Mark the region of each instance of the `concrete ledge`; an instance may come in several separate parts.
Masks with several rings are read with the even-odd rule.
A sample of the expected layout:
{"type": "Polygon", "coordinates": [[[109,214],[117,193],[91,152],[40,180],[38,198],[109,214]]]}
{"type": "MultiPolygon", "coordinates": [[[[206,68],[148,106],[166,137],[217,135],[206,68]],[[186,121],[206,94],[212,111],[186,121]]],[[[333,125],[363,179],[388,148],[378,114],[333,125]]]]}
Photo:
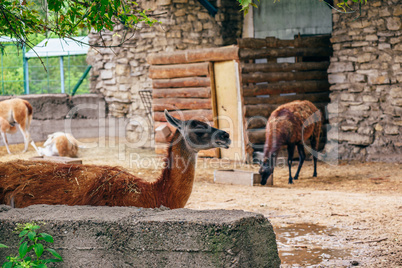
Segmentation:
{"type": "Polygon", "coordinates": [[[12,209],[6,206],[0,206],[0,243],[15,246],[10,249],[0,249],[0,264],[9,254],[17,252],[18,236],[13,231],[16,223],[38,221],[47,223],[39,231],[51,234],[54,238],[55,242],[52,246],[64,257],[64,262],[56,267],[195,267],[280,267],[280,261],[277,250],[275,235],[269,221],[260,214],[235,210],[216,210],[198,211],[186,209],[143,209],[132,207],[120,207],[58,206],[37,205],[22,209],[12,209]]]}

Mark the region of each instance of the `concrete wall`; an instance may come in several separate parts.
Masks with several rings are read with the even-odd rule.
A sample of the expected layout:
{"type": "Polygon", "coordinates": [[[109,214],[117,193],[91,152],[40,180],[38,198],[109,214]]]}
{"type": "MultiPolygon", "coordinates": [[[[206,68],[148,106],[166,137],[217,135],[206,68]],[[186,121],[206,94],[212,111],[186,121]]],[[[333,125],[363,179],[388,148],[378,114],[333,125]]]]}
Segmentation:
{"type": "MultiPolygon", "coordinates": [[[[107,117],[107,107],[102,95],[98,94],[88,94],[72,96],[65,94],[39,94],[35,95],[29,95],[15,96],[29,101],[33,108],[33,119],[31,123],[30,131],[32,139],[36,142],[46,140],[48,135],[54,132],[60,131],[70,133],[77,138],[91,138],[113,136],[120,136],[125,135],[125,129],[128,123],[126,121],[107,117]]],[[[7,134],[8,140],[10,144],[19,143],[23,143],[23,137],[19,130],[14,134],[7,134]]],[[[0,101],[8,99],[13,97],[7,96],[1,96],[0,101]]]]}
{"type": "Polygon", "coordinates": [[[65,261],[56,267],[84,267],[88,268],[111,267],[260,267],[280,267],[275,237],[272,227],[268,220],[261,215],[249,212],[219,210],[197,211],[186,209],[143,209],[132,207],[119,207],[57,206],[37,205],[22,209],[12,209],[6,206],[0,206],[0,243],[13,246],[9,249],[0,249],[0,264],[4,261],[6,256],[17,253],[19,237],[13,231],[16,223],[36,221],[47,223],[38,231],[48,233],[54,237],[54,243],[50,246],[61,254],[65,261]]]}
{"type": "MultiPolygon", "coordinates": [[[[130,30],[126,36],[126,29],[120,25],[116,25],[113,32],[102,32],[102,38],[94,34],[90,35],[90,42],[116,46],[120,44],[122,36],[132,37],[119,47],[90,49],[87,58],[88,63],[93,66],[90,77],[91,85],[91,92],[97,92],[103,94],[108,105],[111,117],[126,117],[137,122],[130,127],[127,134],[129,139],[136,140],[141,133],[153,128],[147,121],[141,122],[140,118],[146,118],[146,112],[139,95],[139,90],[152,90],[151,80],[148,76],[149,65],[146,61],[148,54],[152,53],[199,48],[215,47],[236,43],[236,38],[241,37],[243,15],[239,10],[238,4],[230,0],[208,1],[218,8],[218,12],[213,18],[208,12],[197,0],[153,0],[149,1],[142,0],[136,1],[141,8],[149,9],[149,15],[159,14],[157,18],[163,23],[152,27],[140,24],[138,30],[130,30]]],[[[149,131],[149,141],[153,140],[152,135],[153,131],[149,131]]]]}
{"type": "Polygon", "coordinates": [[[340,14],[333,10],[333,21],[334,27],[331,40],[334,52],[328,72],[331,85],[331,103],[328,107],[330,122],[333,127],[327,137],[339,143],[339,158],[344,159],[352,159],[402,162],[402,40],[402,6],[398,0],[388,1],[367,1],[367,4],[362,6],[362,12],[359,18],[354,20],[360,14],[340,14]]]}

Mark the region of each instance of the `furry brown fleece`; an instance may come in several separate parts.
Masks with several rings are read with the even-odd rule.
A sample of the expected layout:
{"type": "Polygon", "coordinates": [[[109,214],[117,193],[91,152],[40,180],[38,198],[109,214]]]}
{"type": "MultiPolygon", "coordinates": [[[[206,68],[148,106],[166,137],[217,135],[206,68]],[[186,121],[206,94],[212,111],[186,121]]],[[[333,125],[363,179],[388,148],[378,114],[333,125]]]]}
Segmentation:
{"type": "Polygon", "coordinates": [[[0,164],[0,204],[6,204],[21,208],[36,204],[51,204],[109,206],[131,206],[153,208],[163,205],[172,209],[184,207],[192,191],[195,172],[195,153],[187,152],[185,143],[180,133],[177,130],[172,139],[165,162],[166,166],[158,180],[152,182],[148,182],[137,177],[122,168],[117,167],[71,164],[66,164],[18,160],[0,164]],[[182,161],[176,162],[176,158],[180,157],[182,161]]]}

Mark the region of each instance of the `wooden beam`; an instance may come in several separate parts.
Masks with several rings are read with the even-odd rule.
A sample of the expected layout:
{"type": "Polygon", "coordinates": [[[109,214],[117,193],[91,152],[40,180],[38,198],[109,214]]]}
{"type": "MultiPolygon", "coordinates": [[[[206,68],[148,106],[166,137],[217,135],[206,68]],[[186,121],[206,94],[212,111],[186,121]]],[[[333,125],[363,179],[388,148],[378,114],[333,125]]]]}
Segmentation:
{"type": "Polygon", "coordinates": [[[173,97],[184,98],[192,97],[197,98],[210,98],[211,96],[211,87],[199,87],[195,88],[157,88],[153,89],[153,98],[169,98],[173,97]]]}
{"type": "Polygon", "coordinates": [[[184,109],[188,110],[201,109],[212,109],[211,100],[212,99],[206,98],[208,99],[194,98],[155,98],[152,105],[153,111],[164,111],[165,109],[170,110],[184,109]]]}
{"type": "MultiPolygon", "coordinates": [[[[181,120],[191,120],[189,119],[196,120],[212,122],[213,120],[213,114],[212,110],[184,110],[182,111],[170,111],[169,113],[173,116],[181,120]]],[[[154,121],[165,122],[166,122],[166,119],[163,112],[154,112],[154,121]]]]}
{"type": "Polygon", "coordinates": [[[274,48],[277,47],[326,47],[330,46],[330,35],[321,35],[319,36],[305,37],[297,38],[290,40],[281,40],[274,37],[267,37],[266,39],[258,38],[248,38],[238,39],[237,42],[239,48],[249,48],[256,49],[266,47],[274,48]]]}
{"type": "Polygon", "coordinates": [[[299,81],[283,82],[264,84],[257,85],[243,86],[243,91],[244,97],[256,96],[261,95],[275,95],[287,93],[293,93],[322,92],[329,91],[330,84],[326,78],[325,80],[309,81],[299,81]]]}
{"type": "Polygon", "coordinates": [[[210,87],[210,77],[191,77],[187,78],[183,78],[161,79],[153,79],[152,81],[152,85],[154,89],[159,88],[173,88],[194,87],[210,87]]]}
{"type": "Polygon", "coordinates": [[[332,55],[332,49],[324,47],[324,48],[321,47],[317,48],[272,48],[250,49],[244,48],[239,51],[240,57],[241,60],[266,58],[273,57],[277,58],[280,57],[305,57],[310,56],[321,57],[326,56],[328,57],[332,55]]]}
{"type": "Polygon", "coordinates": [[[259,64],[251,63],[242,63],[242,73],[268,72],[279,72],[300,71],[323,70],[327,70],[330,64],[327,60],[322,62],[308,62],[286,63],[280,63],[272,62],[259,64]]]}
{"type": "Polygon", "coordinates": [[[179,51],[159,53],[153,53],[148,56],[147,60],[150,65],[180,64],[189,63],[199,62],[218,61],[224,61],[238,59],[238,53],[239,47],[231,45],[233,46],[218,47],[216,48],[210,48],[191,50],[179,51]]]}
{"type": "Polygon", "coordinates": [[[322,92],[306,94],[299,94],[282,96],[278,95],[273,95],[266,98],[258,97],[245,97],[244,99],[244,103],[245,105],[254,104],[282,104],[296,100],[308,100],[312,102],[329,102],[330,100],[329,96],[330,92],[331,91],[326,91],[328,92],[322,92]]]}
{"type": "Polygon", "coordinates": [[[259,116],[266,118],[270,117],[268,116],[280,105],[272,104],[258,104],[256,105],[245,105],[245,113],[246,117],[250,117],[259,116]]]}
{"type": "Polygon", "coordinates": [[[182,77],[205,76],[209,76],[209,65],[208,61],[203,63],[180,64],[176,65],[163,65],[159,66],[155,65],[150,66],[149,71],[149,77],[153,79],[176,78],[182,77]]]}
{"type": "Polygon", "coordinates": [[[320,80],[324,80],[328,78],[327,71],[308,71],[304,72],[280,72],[258,73],[252,73],[242,74],[242,83],[253,83],[270,82],[289,81],[320,80]]]}

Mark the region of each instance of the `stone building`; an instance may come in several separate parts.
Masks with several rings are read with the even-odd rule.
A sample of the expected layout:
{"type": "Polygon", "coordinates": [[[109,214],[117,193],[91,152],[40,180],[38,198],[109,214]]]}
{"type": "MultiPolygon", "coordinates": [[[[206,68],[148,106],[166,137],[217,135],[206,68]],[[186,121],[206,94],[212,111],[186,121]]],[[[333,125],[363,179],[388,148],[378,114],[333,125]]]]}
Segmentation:
{"type": "MultiPolygon", "coordinates": [[[[375,160],[382,161],[401,161],[402,145],[402,82],[402,6],[399,0],[369,0],[362,8],[361,13],[341,14],[332,10],[332,36],[333,54],[328,72],[331,86],[331,102],[328,108],[329,121],[332,127],[328,134],[328,139],[339,143],[339,158],[344,159],[375,160]]],[[[281,12],[261,6],[268,3],[261,0],[259,9],[253,19],[252,12],[244,18],[235,1],[224,0],[208,1],[217,8],[217,13],[214,17],[196,0],[137,0],[141,8],[150,9],[151,14],[157,15],[162,24],[151,27],[140,25],[140,30],[130,33],[135,35],[121,47],[92,49],[88,55],[88,61],[93,67],[91,75],[91,91],[103,93],[111,116],[133,118],[133,123],[128,125],[127,130],[128,137],[134,139],[145,130],[136,125],[136,118],[146,117],[144,108],[140,100],[138,90],[151,89],[151,81],[148,77],[148,66],[146,59],[149,53],[222,46],[236,43],[236,39],[244,36],[261,38],[261,34],[265,28],[261,26],[265,16],[269,16],[269,12],[274,12],[271,17],[281,12]]],[[[330,15],[313,0],[300,1],[294,0],[287,0],[294,8],[294,17],[301,12],[309,19],[325,11],[324,19],[330,15]],[[295,5],[310,5],[315,12],[311,15],[298,10],[309,10],[309,7],[301,9],[295,5]]],[[[307,24],[300,31],[301,22],[295,21],[291,34],[298,31],[305,35],[328,33],[327,23],[316,23],[323,18],[318,18],[310,23],[315,27],[307,24]]],[[[126,32],[120,24],[113,32],[105,32],[102,36],[106,45],[118,45],[126,32]]],[[[278,32],[288,32],[282,26],[288,22],[283,20],[278,26],[278,32]]],[[[100,41],[98,35],[91,35],[91,43],[100,41]]],[[[285,14],[290,11],[284,4],[285,14]]],[[[275,3],[277,9],[282,2],[275,3]]],[[[269,31],[276,32],[275,27],[269,31]]]]}
{"type": "Polygon", "coordinates": [[[331,103],[327,106],[333,131],[328,135],[330,139],[339,140],[339,156],[343,159],[351,159],[398,162],[402,160],[402,65],[402,6],[400,1],[396,0],[390,1],[367,1],[367,4],[362,6],[362,14],[341,14],[333,11],[333,29],[331,41],[333,45],[333,56],[328,70],[331,87],[331,103]],[[354,19],[360,15],[359,19],[354,19]]]}
{"type": "Polygon", "coordinates": [[[141,8],[149,10],[149,15],[155,15],[162,24],[151,27],[144,25],[139,25],[139,30],[126,32],[122,25],[117,25],[113,32],[102,33],[102,41],[98,35],[90,35],[91,43],[105,42],[105,44],[114,46],[120,44],[122,36],[135,35],[120,47],[91,49],[87,58],[88,63],[93,66],[90,79],[92,92],[99,92],[105,96],[109,111],[109,115],[116,117],[125,117],[133,119],[127,127],[127,135],[129,139],[136,140],[141,132],[148,130],[137,125],[145,122],[137,122],[141,118],[146,118],[146,113],[140,99],[139,90],[152,89],[151,81],[148,77],[149,66],[146,61],[148,53],[222,46],[236,43],[236,38],[241,37],[241,31],[243,15],[234,1],[228,0],[210,1],[217,8],[217,12],[214,16],[196,0],[141,0],[137,2],[141,8]]]}

